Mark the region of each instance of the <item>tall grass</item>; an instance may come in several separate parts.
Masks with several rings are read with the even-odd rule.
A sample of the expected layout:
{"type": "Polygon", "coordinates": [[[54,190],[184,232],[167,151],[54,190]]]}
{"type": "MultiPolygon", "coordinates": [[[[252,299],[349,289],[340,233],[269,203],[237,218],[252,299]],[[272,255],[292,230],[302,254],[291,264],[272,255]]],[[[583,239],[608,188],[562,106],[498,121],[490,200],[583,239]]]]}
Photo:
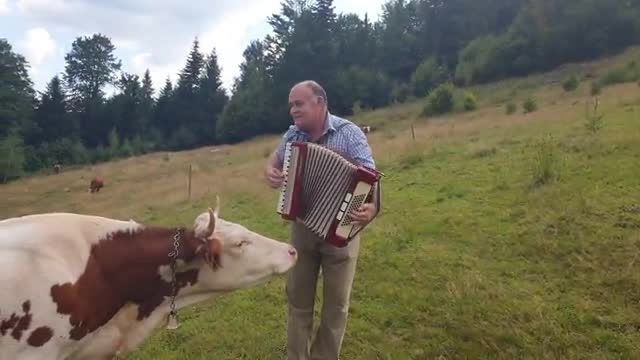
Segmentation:
{"type": "Polygon", "coordinates": [[[551,183],[559,180],[561,176],[561,167],[562,163],[559,152],[559,148],[554,138],[551,134],[547,134],[535,144],[535,149],[533,171],[533,186],[539,186],[551,183]]]}

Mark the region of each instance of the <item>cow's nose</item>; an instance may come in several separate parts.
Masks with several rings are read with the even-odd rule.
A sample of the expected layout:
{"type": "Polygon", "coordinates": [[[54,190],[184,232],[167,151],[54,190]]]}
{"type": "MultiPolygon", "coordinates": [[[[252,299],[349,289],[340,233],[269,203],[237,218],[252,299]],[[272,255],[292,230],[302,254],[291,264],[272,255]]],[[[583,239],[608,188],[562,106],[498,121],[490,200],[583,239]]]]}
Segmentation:
{"type": "Polygon", "coordinates": [[[291,247],[290,247],[288,252],[292,257],[296,257],[297,256],[297,252],[295,248],[291,247]]]}

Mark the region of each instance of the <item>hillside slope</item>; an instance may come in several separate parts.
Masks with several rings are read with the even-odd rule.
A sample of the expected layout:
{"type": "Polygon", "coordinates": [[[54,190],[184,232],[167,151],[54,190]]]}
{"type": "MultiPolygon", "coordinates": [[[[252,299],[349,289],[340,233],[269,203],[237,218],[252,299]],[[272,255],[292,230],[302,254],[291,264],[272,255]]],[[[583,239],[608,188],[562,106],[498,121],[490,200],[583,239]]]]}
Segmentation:
{"type": "MultiPolygon", "coordinates": [[[[532,357],[537,358],[636,358],[640,356],[640,150],[640,88],[636,82],[606,87],[599,97],[599,111],[604,115],[602,129],[594,134],[585,129],[585,104],[592,99],[587,81],[574,92],[565,92],[557,81],[573,71],[597,75],[638,55],[638,48],[626,54],[591,64],[569,66],[552,73],[473,88],[480,98],[479,110],[426,119],[419,116],[424,100],[359,115],[354,120],[377,127],[369,137],[380,168],[385,172],[382,214],[364,233],[343,357],[349,359],[494,358],[532,357]],[[530,95],[537,100],[538,110],[524,115],[520,103],[530,95]],[[511,99],[518,105],[517,114],[506,115],[504,103],[511,99]]],[[[216,192],[222,196],[222,216],[286,241],[287,227],[274,212],[277,194],[262,182],[263,161],[280,139],[272,135],[234,146],[213,147],[172,154],[154,154],[15,182],[1,187],[0,218],[35,212],[74,211],[169,225],[190,223],[195,215],[214,202],[216,192]],[[107,186],[92,196],[85,191],[93,174],[105,176],[107,186]],[[193,164],[191,201],[187,200],[188,165],[193,164]]],[[[285,357],[286,313],[283,277],[268,285],[228,295],[182,312],[183,325],[175,332],[159,331],[132,359],[281,359],[285,357]]]]}

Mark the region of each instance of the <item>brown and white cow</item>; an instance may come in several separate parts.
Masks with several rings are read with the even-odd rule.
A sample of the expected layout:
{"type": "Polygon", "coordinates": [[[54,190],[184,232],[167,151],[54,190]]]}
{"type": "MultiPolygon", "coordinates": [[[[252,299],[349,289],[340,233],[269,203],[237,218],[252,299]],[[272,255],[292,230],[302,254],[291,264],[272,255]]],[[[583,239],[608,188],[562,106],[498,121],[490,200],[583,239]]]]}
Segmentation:
{"type": "Polygon", "coordinates": [[[0,221],[0,344],[0,359],[101,359],[128,352],[139,347],[157,326],[165,324],[170,308],[173,275],[178,292],[175,301],[176,310],[224,293],[257,285],[289,270],[297,261],[297,253],[290,245],[261,235],[239,224],[220,219],[217,205],[215,211],[210,209],[197,217],[192,227],[184,229],[148,226],[132,221],[123,221],[95,216],[65,213],[53,213],[18,217],[0,221]],[[174,250],[175,234],[181,234],[177,237],[178,253],[174,274],[170,254],[174,250]]]}

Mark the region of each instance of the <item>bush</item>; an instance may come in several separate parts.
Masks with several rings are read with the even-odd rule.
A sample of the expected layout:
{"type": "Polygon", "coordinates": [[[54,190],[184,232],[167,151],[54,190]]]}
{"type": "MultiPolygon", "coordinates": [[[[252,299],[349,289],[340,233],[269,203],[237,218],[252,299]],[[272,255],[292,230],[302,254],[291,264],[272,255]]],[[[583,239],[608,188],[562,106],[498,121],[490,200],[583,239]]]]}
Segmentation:
{"type": "Polygon", "coordinates": [[[627,80],[628,74],[628,70],[624,68],[615,68],[617,69],[612,69],[607,72],[603,76],[600,80],[601,84],[606,86],[607,85],[612,85],[616,84],[623,83],[627,80]]]}
{"type": "Polygon", "coordinates": [[[637,62],[636,60],[632,60],[632,62],[631,60],[627,66],[628,76],[628,78],[632,81],[636,81],[640,80],[640,67],[637,62]]]}
{"type": "Polygon", "coordinates": [[[395,83],[393,86],[391,94],[391,101],[395,103],[402,103],[409,99],[410,94],[410,90],[409,85],[408,85],[404,83],[395,83]]]}
{"type": "Polygon", "coordinates": [[[90,162],[90,153],[81,141],[75,141],[72,147],[71,153],[73,154],[73,160],[72,160],[74,164],[86,164],[90,162]]]}
{"type": "Polygon", "coordinates": [[[465,92],[463,106],[465,111],[472,111],[476,109],[477,109],[477,99],[475,95],[471,92],[465,92]]]}
{"type": "MultiPolygon", "coordinates": [[[[633,82],[640,80],[640,67],[635,60],[631,60],[626,66],[612,69],[608,70],[601,78],[597,80],[597,84],[600,88],[611,85],[633,82]]],[[[598,95],[599,92],[595,93],[592,86],[592,95],[598,95]]]]}
{"type": "MultiPolygon", "coordinates": [[[[39,159],[40,168],[49,168],[55,164],[61,164],[65,165],[74,164],[83,164],[89,162],[88,150],[86,148],[80,141],[64,137],[51,142],[43,142],[32,149],[32,155],[39,159]]],[[[31,162],[29,167],[33,169],[35,163],[31,162]]]]}
{"type": "Polygon", "coordinates": [[[449,83],[439,85],[427,98],[427,103],[423,111],[423,115],[437,115],[447,113],[453,110],[454,104],[454,89],[453,85],[449,83]]]}
{"type": "Polygon", "coordinates": [[[129,157],[134,155],[134,149],[131,143],[128,139],[125,139],[121,146],[118,150],[118,156],[123,157],[129,157]]]}
{"type": "Polygon", "coordinates": [[[357,115],[363,112],[364,110],[362,106],[362,102],[360,100],[356,100],[353,105],[352,107],[352,111],[353,115],[357,115]]]}
{"type": "Polygon", "coordinates": [[[552,136],[548,135],[537,144],[537,150],[534,158],[533,177],[533,186],[539,186],[554,182],[560,178],[560,161],[557,147],[552,136]]]}
{"type": "Polygon", "coordinates": [[[593,96],[598,95],[601,93],[602,89],[602,84],[598,81],[594,81],[596,82],[592,82],[591,87],[591,95],[593,96]]]}
{"type": "Polygon", "coordinates": [[[576,76],[575,75],[571,75],[570,77],[563,81],[562,86],[564,90],[568,92],[576,90],[578,86],[578,80],[576,76]]]}
{"type": "Polygon", "coordinates": [[[529,98],[525,99],[522,105],[523,107],[524,113],[529,113],[533,112],[537,110],[537,103],[534,97],[527,97],[529,98]]]}
{"type": "Polygon", "coordinates": [[[587,131],[593,134],[597,133],[601,129],[603,128],[604,124],[603,119],[604,115],[602,113],[598,113],[599,100],[596,98],[593,105],[593,113],[589,112],[589,103],[587,106],[585,117],[585,127],[587,131]]]}
{"type": "Polygon", "coordinates": [[[426,95],[432,90],[447,80],[448,75],[446,69],[441,65],[437,63],[433,57],[429,57],[422,62],[416,69],[412,75],[410,81],[410,88],[414,96],[421,97],[426,95]]]}
{"type": "Polygon", "coordinates": [[[506,104],[506,111],[505,109],[506,114],[510,115],[516,112],[517,108],[516,104],[512,102],[510,102],[506,104]]]}
{"type": "Polygon", "coordinates": [[[109,150],[104,147],[104,146],[100,144],[92,151],[91,160],[92,163],[98,163],[110,160],[110,154],[109,150]]]}
{"type": "Polygon", "coordinates": [[[16,179],[23,175],[24,171],[25,163],[27,159],[25,155],[25,148],[23,139],[17,132],[12,130],[6,137],[0,140],[0,148],[2,155],[0,158],[0,182],[4,183],[10,180],[16,179]]]}
{"type": "MultiPolygon", "coordinates": [[[[337,74],[334,85],[336,90],[333,106],[337,112],[343,112],[347,114],[353,110],[353,104],[359,100],[361,104],[362,109],[374,109],[388,105],[391,100],[391,96],[393,88],[393,84],[387,75],[378,69],[354,65],[340,71],[337,74]]],[[[248,92],[246,98],[239,106],[248,107],[255,101],[252,95],[257,90],[267,91],[263,89],[269,86],[265,80],[261,80],[260,87],[249,91],[243,90],[243,92],[248,92]]],[[[259,129],[254,130],[252,128],[249,132],[258,133],[259,129]]],[[[267,103],[261,105],[266,107],[271,108],[266,99],[267,103]]],[[[260,112],[260,108],[255,111],[260,112]]],[[[263,115],[263,117],[268,117],[268,115],[263,115]]]]}

